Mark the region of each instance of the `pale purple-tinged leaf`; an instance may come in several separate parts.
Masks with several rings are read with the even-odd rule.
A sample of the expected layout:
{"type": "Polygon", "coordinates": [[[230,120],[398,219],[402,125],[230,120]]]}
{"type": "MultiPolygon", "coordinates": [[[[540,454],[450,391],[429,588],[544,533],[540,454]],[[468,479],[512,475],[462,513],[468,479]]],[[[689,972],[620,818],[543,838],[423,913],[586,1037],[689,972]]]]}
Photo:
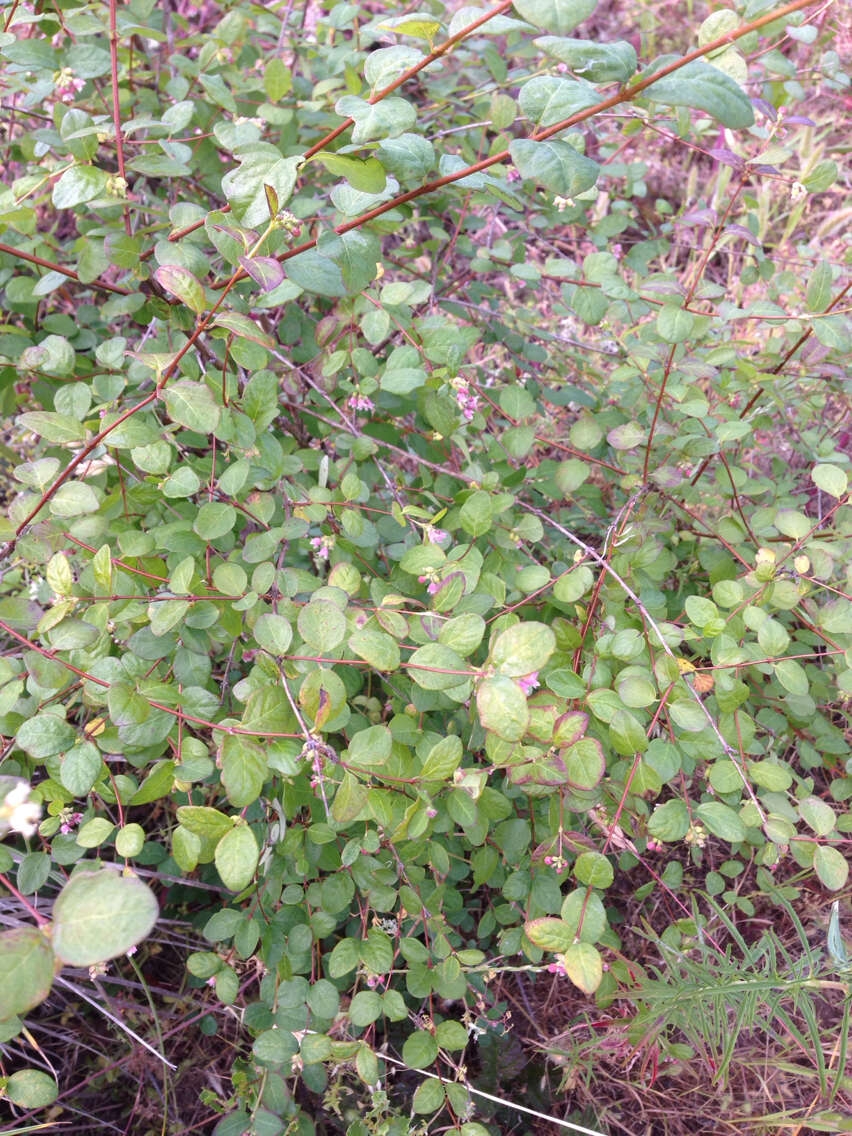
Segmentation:
{"type": "Polygon", "coordinates": [[[274,187],[268,183],[264,183],[264,188],[268,209],[269,209],[270,219],[274,218],[277,214],[279,210],[279,200],[278,195],[274,187]]]}
{"type": "Polygon", "coordinates": [[[168,264],[159,266],[153,273],[153,279],[166,291],[173,295],[198,315],[208,307],[203,286],[190,270],[180,265],[168,264]]]}
{"type": "Polygon", "coordinates": [[[270,335],[262,330],[254,321],[244,314],[236,312],[225,312],[217,315],[211,326],[223,328],[240,337],[254,342],[264,347],[271,348],[275,347],[275,341],[270,335]]]}
{"type": "Polygon", "coordinates": [[[280,262],[271,257],[239,257],[239,263],[246,272],[258,285],[263,292],[273,291],[285,278],[284,269],[280,262]]]}
{"type": "Polygon", "coordinates": [[[763,247],[758,238],[746,227],[738,224],[729,224],[724,230],[725,233],[731,233],[741,237],[757,247],[763,247]]]}

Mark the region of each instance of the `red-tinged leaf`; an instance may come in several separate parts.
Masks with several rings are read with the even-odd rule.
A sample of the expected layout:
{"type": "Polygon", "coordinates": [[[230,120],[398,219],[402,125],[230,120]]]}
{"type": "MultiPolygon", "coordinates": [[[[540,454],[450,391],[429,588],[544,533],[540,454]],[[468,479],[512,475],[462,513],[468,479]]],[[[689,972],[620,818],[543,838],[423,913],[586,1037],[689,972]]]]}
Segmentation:
{"type": "Polygon", "coordinates": [[[602,960],[598,951],[589,943],[580,942],[572,945],[566,950],[563,956],[563,964],[566,974],[573,984],[586,994],[593,994],[600,985],[603,975],[602,960]]]}
{"type": "Polygon", "coordinates": [[[242,229],[233,226],[229,226],[218,224],[213,224],[212,228],[217,231],[221,232],[242,244],[246,252],[258,239],[258,235],[254,230],[242,229]]]}
{"type": "Polygon", "coordinates": [[[534,945],[544,950],[559,952],[565,952],[572,944],[576,936],[571,928],[564,920],[550,917],[545,917],[528,921],[525,925],[524,929],[527,936],[534,945]]]}
{"type": "Polygon", "coordinates": [[[213,327],[220,327],[242,338],[247,339],[267,348],[272,348],[276,345],[274,339],[260,328],[254,321],[244,314],[236,312],[225,312],[216,316],[212,323],[213,327]]]}
{"type": "Polygon", "coordinates": [[[240,257],[239,262],[241,266],[246,272],[259,286],[262,292],[272,291],[285,279],[284,267],[273,257],[240,257]]]}
{"type": "Polygon", "coordinates": [[[166,291],[173,295],[198,315],[208,307],[202,283],[184,266],[169,264],[158,267],[153,274],[153,279],[166,291]]]}

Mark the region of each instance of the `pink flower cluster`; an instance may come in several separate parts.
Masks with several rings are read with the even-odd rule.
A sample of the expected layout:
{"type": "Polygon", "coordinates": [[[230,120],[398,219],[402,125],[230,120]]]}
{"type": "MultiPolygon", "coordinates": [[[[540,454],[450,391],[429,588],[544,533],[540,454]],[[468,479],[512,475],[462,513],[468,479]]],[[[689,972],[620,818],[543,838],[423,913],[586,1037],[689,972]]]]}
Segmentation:
{"type": "Polygon", "coordinates": [[[359,393],[350,396],[346,404],[348,408],[354,411],[370,413],[375,409],[375,405],[372,400],[368,397],[359,393]]]}
{"type": "Polygon", "coordinates": [[[444,530],[431,526],[426,529],[427,540],[433,544],[441,545],[450,540],[450,533],[444,530]]]}
{"type": "Polygon", "coordinates": [[[324,535],[312,538],[309,542],[315,553],[315,556],[320,560],[329,560],[330,550],[334,543],[334,537],[324,535]]]}
{"type": "Polygon", "coordinates": [[[433,595],[440,589],[440,581],[436,578],[431,578],[425,575],[422,575],[417,578],[420,583],[427,584],[427,590],[428,594],[433,595]]]}
{"type": "Polygon", "coordinates": [[[469,384],[466,380],[460,379],[454,383],[456,401],[466,421],[471,421],[475,413],[479,407],[479,397],[471,391],[469,384]]]}
{"type": "Polygon", "coordinates": [[[62,815],[63,819],[60,825],[60,832],[63,834],[69,834],[79,823],[82,820],[83,814],[79,812],[71,812],[64,810],[62,815]]]}

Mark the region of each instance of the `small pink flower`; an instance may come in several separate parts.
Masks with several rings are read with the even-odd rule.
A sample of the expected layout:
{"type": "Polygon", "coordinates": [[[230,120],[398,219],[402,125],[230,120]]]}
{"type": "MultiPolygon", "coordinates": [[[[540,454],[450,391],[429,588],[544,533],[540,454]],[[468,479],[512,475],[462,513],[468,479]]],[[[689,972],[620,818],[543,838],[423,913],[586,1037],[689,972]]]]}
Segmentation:
{"type": "Polygon", "coordinates": [[[356,393],[349,397],[346,404],[348,408],[357,412],[371,412],[375,409],[375,405],[370,398],[359,393],[356,393]]]}
{"type": "Polygon", "coordinates": [[[528,695],[539,686],[538,670],[526,676],[516,679],[517,684],[520,686],[525,695],[528,695]]]}
{"type": "Polygon", "coordinates": [[[468,382],[463,379],[454,380],[453,384],[457,404],[463,415],[466,421],[471,421],[479,406],[479,397],[471,391],[468,382]]]}
{"type": "Polygon", "coordinates": [[[445,543],[450,540],[450,535],[447,531],[430,526],[426,530],[427,539],[430,543],[440,545],[445,543]]]}
{"type": "Polygon", "coordinates": [[[321,560],[329,560],[330,549],[334,546],[334,536],[318,536],[311,539],[309,543],[315,551],[316,557],[321,560]]]}
{"type": "Polygon", "coordinates": [[[555,974],[561,977],[565,977],[567,974],[564,964],[561,959],[560,960],[547,966],[548,972],[555,974]]]}
{"type": "Polygon", "coordinates": [[[69,834],[79,823],[82,820],[83,814],[79,812],[66,813],[63,814],[64,818],[60,826],[60,832],[63,834],[69,834]]]}

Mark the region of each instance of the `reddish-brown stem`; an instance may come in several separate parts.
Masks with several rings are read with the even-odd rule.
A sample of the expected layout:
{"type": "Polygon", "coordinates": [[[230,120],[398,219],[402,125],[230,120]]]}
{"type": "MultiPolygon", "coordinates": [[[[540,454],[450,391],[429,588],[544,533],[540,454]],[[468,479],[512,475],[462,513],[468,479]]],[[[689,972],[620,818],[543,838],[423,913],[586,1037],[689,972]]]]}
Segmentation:
{"type": "MultiPolygon", "coordinates": [[[[718,224],[698,267],[685,299],[684,308],[692,301],[696,289],[722,233],[737,199],[744,185],[742,178],[730,199],[723,215],[718,224]]],[[[677,349],[676,343],[671,346],[667,359],[655,406],[646,446],[643,467],[643,483],[647,483],[650,459],[655,431],[677,349]]]]}
{"type": "MultiPolygon", "coordinates": [[[[804,332],[788,350],[777,365],[769,371],[770,375],[780,373],[792,357],[813,333],[812,325],[804,332]]],[[[765,388],[761,385],[755,392],[740,412],[739,419],[744,419],[751,409],[765,392],[765,388]]],[[[852,287],[852,280],[850,280],[831,302],[821,315],[828,314],[840,303],[852,287]]],[[[689,483],[695,485],[712,460],[708,456],[701,464],[689,483]]]]}
{"type": "MultiPolygon", "coordinates": [[[[705,45],[696,49],[658,71],[594,105],[576,113],[568,118],[545,129],[533,133],[531,140],[544,141],[575,125],[623,103],[631,101],[659,80],[679,70],[687,64],[735,41],[767,24],[814,4],[819,0],[793,0],[793,2],[751,21],[705,45]]],[[[456,172],[434,180],[391,199],[335,229],[339,235],[358,228],[400,206],[469,176],[483,171],[510,158],[510,150],[503,150],[456,172]]],[[[314,238],[279,254],[277,260],[284,262],[316,246],[318,239],[314,238]]],[[[241,269],[231,280],[239,281],[248,275],[241,269]]],[[[219,280],[212,283],[211,288],[223,288],[227,282],[219,280]]]]}
{"type": "Polygon", "coordinates": [[[14,0],[10,11],[3,28],[4,32],[8,32],[10,26],[16,13],[20,0],[14,0]]]}
{"type": "MultiPolygon", "coordinates": [[[[109,0],[109,32],[112,99],[112,112],[116,141],[116,147],[118,171],[126,193],[126,177],[120,109],[117,50],[118,46],[117,19],[117,0],[109,0]]],[[[125,202],[123,211],[124,223],[127,235],[131,236],[131,224],[128,206],[125,202]]]]}
{"type": "MultiPolygon", "coordinates": [[[[0,242],[0,252],[9,254],[17,258],[40,266],[59,273],[79,283],[79,277],[76,271],[50,261],[7,244],[0,242]]],[[[130,290],[121,286],[113,285],[99,279],[91,282],[87,282],[86,286],[105,291],[123,295],[130,295],[130,290]]]]}
{"type": "Polygon", "coordinates": [[[5,875],[0,874],[0,883],[19,901],[38,924],[44,925],[50,921],[36,909],[15,887],[5,875]]]}
{"type": "MultiPolygon", "coordinates": [[[[443,56],[454,46],[490,20],[511,7],[512,0],[502,0],[502,2],[486,12],[479,18],[451,37],[385,87],[371,95],[367,101],[370,105],[374,105],[400,87],[430,64],[443,56]]],[[[351,117],[346,119],[306,151],[303,159],[307,161],[347,129],[355,123],[351,117]]]]}
{"type": "MultiPolygon", "coordinates": [[[[430,64],[445,54],[455,45],[494,17],[511,7],[512,0],[503,0],[500,4],[484,13],[481,17],[457,33],[384,88],[369,97],[368,103],[373,106],[401,86],[430,64]]],[[[355,123],[351,117],[346,119],[307,150],[304,156],[305,162],[312,157],[355,123]]],[[[195,231],[203,225],[205,221],[201,220],[171,234],[167,240],[174,242],[195,231]]],[[[143,252],[140,259],[148,259],[153,253],[153,247],[143,252]]],[[[220,211],[224,213],[230,211],[230,206],[226,205],[220,211]]]]}

